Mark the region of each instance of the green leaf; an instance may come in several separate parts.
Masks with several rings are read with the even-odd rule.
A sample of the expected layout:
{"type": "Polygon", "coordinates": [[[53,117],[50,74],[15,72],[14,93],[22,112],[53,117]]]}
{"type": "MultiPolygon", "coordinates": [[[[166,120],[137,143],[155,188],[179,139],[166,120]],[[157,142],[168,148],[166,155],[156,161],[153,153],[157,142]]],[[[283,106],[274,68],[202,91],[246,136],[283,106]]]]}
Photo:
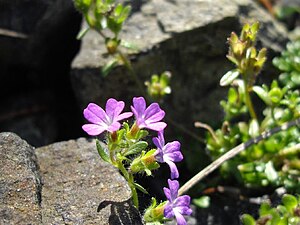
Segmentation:
{"type": "Polygon", "coordinates": [[[249,127],[249,134],[251,137],[255,137],[259,136],[260,133],[259,128],[259,124],[257,120],[256,119],[252,119],[250,122],[249,127]]]}
{"type": "Polygon", "coordinates": [[[144,193],[145,194],[149,194],[146,190],[146,189],[142,187],[142,186],[137,183],[133,183],[133,184],[135,187],[136,188],[140,191],[144,193]]]}
{"type": "Polygon", "coordinates": [[[242,217],[242,223],[245,225],[256,225],[256,221],[255,220],[252,216],[248,214],[244,214],[242,217]]]}
{"type": "Polygon", "coordinates": [[[266,105],[271,106],[272,104],[271,98],[269,96],[267,91],[261,87],[259,86],[253,86],[252,90],[264,101],[266,105]]]}
{"type": "Polygon", "coordinates": [[[81,40],[90,29],[90,27],[89,27],[82,29],[78,34],[76,37],[77,40],[81,40]]]}
{"type": "Polygon", "coordinates": [[[99,140],[97,138],[96,140],[96,144],[97,150],[100,156],[104,161],[109,163],[111,162],[109,157],[105,150],[102,146],[99,140]]]}
{"type": "Polygon", "coordinates": [[[210,197],[208,196],[203,196],[197,199],[193,199],[193,203],[200,208],[208,208],[210,204],[210,197]]]}
{"type": "Polygon", "coordinates": [[[126,47],[125,48],[133,50],[138,51],[139,49],[136,45],[130,42],[124,41],[126,40],[121,40],[120,46],[121,44],[122,47],[126,47]]]}
{"type": "Polygon", "coordinates": [[[132,155],[130,154],[135,154],[139,153],[147,148],[148,144],[148,143],[144,141],[140,141],[136,143],[135,143],[131,146],[130,146],[128,150],[125,154],[125,156],[132,155]]]}
{"type": "Polygon", "coordinates": [[[265,169],[265,173],[269,181],[273,182],[277,180],[278,179],[278,175],[275,169],[274,168],[272,161],[268,161],[270,162],[266,163],[265,169]]]}
{"type": "Polygon", "coordinates": [[[220,81],[220,86],[227,86],[231,84],[239,75],[239,71],[237,70],[230,70],[232,71],[228,71],[225,75],[224,74],[220,81]]]}
{"type": "Polygon", "coordinates": [[[130,13],[131,9],[131,8],[129,5],[123,8],[122,9],[122,10],[117,20],[118,23],[123,23],[128,17],[130,13]]]}
{"type": "Polygon", "coordinates": [[[259,215],[262,216],[268,215],[270,214],[270,210],[272,209],[269,203],[267,202],[263,202],[260,207],[259,211],[259,215]]]}
{"type": "Polygon", "coordinates": [[[101,70],[103,78],[104,77],[106,77],[112,70],[113,69],[118,65],[118,60],[114,58],[105,65],[103,66],[101,70]]]}
{"type": "Polygon", "coordinates": [[[297,198],[292,195],[288,194],[285,194],[282,198],[282,202],[289,212],[292,213],[297,206],[298,204],[297,198]]]}

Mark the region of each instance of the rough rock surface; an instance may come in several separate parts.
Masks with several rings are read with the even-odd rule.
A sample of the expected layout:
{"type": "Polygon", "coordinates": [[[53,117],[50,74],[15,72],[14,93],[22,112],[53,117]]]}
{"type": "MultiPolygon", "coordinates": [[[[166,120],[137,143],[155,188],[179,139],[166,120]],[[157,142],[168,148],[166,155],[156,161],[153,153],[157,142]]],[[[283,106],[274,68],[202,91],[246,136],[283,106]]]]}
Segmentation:
{"type": "MultiPolygon", "coordinates": [[[[167,70],[172,72],[171,86],[173,91],[171,95],[166,98],[163,108],[167,110],[167,115],[180,124],[187,126],[192,129],[194,121],[200,120],[206,122],[216,122],[223,116],[219,107],[219,100],[224,98],[225,89],[219,88],[219,78],[233,66],[226,59],[227,47],[226,40],[232,31],[240,32],[243,23],[259,20],[261,24],[261,29],[258,40],[258,46],[263,46],[267,48],[269,57],[279,53],[284,47],[288,39],[285,29],[253,1],[247,0],[238,1],[226,0],[219,1],[203,0],[184,1],[180,0],[169,1],[161,0],[151,0],[141,6],[141,10],[135,13],[129,18],[122,34],[124,39],[136,44],[140,49],[139,53],[132,54],[133,69],[143,82],[153,74],[158,74],[167,70]],[[188,110],[188,117],[185,115],[188,110]]],[[[94,32],[89,32],[83,39],[80,54],[73,60],[71,77],[74,90],[82,110],[90,102],[95,102],[103,106],[108,97],[114,97],[129,102],[133,96],[141,95],[137,88],[133,88],[135,84],[125,68],[118,68],[106,77],[102,78],[99,70],[107,60],[103,55],[105,51],[102,38],[94,32]]],[[[270,67],[270,60],[266,67],[270,67]]],[[[272,73],[268,70],[268,76],[272,73]]]]}
{"type": "Polygon", "coordinates": [[[133,205],[131,199],[131,192],[123,177],[119,173],[116,168],[102,161],[98,155],[96,150],[94,141],[88,141],[83,138],[76,140],[61,142],[35,149],[29,145],[19,137],[12,133],[0,133],[0,224],[46,224],[85,224],[118,225],[122,224],[131,225],[143,225],[142,220],[139,213],[133,205]]]}
{"type": "Polygon", "coordinates": [[[41,188],[40,178],[38,173],[36,157],[34,153],[34,148],[27,144],[26,142],[16,135],[12,133],[0,133],[0,224],[41,224],[42,219],[41,214],[40,202],[41,188]]]}
{"type": "Polygon", "coordinates": [[[58,143],[36,149],[36,152],[39,163],[43,183],[42,196],[42,224],[99,224],[103,225],[110,224],[115,224],[138,225],[142,224],[139,214],[133,206],[130,199],[131,192],[125,181],[115,168],[104,162],[100,158],[96,150],[94,141],[88,141],[84,138],[58,143]]]}

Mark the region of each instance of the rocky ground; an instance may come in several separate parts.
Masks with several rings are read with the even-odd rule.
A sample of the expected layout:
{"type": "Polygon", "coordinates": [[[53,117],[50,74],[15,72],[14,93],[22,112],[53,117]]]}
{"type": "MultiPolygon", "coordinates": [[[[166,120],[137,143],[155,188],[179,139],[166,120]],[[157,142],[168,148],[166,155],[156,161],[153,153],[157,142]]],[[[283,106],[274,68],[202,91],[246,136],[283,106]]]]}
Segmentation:
{"type": "MultiPolygon", "coordinates": [[[[75,37],[82,27],[86,26],[70,0],[61,1],[54,0],[13,1],[3,0],[0,9],[0,100],[0,137],[0,224],[142,224],[141,219],[129,200],[130,192],[123,179],[115,169],[102,162],[97,154],[93,141],[81,138],[85,136],[81,129],[83,122],[82,111],[90,101],[102,105],[110,96],[124,101],[130,106],[132,97],[140,94],[133,81],[124,68],[118,68],[105,78],[99,72],[107,60],[104,54],[103,40],[94,32],[89,32],[80,42],[75,37]]],[[[267,47],[269,59],[277,55],[284,49],[286,44],[296,32],[289,33],[299,22],[299,16],[282,24],[253,0],[221,0],[217,1],[203,0],[157,0],[141,1],[132,1],[134,12],[126,23],[122,36],[126,40],[134,43],[139,47],[139,51],[130,53],[133,68],[142,80],[148,80],[152,74],[170,70],[172,74],[171,86],[173,91],[165,100],[163,107],[167,111],[168,137],[185,137],[182,148],[187,152],[186,157],[198,159],[195,165],[180,165],[186,172],[182,179],[187,179],[209,161],[205,153],[191,147],[195,141],[182,130],[188,130],[200,134],[192,125],[198,120],[216,125],[223,115],[218,105],[226,90],[219,87],[219,79],[232,66],[226,59],[227,47],[226,40],[232,31],[239,32],[244,23],[259,20],[261,25],[258,41],[258,47],[267,47]]],[[[211,211],[196,210],[189,224],[229,224],[239,224],[238,216],[245,209],[256,211],[257,204],[248,204],[222,194],[220,198],[217,193],[211,211]]],[[[268,60],[261,77],[272,77],[278,73],[268,60]]],[[[152,180],[149,184],[152,191],[160,197],[162,184],[152,180]]],[[[166,177],[163,171],[157,178],[166,177]]],[[[287,1],[280,1],[284,4],[292,4],[287,1]]]]}

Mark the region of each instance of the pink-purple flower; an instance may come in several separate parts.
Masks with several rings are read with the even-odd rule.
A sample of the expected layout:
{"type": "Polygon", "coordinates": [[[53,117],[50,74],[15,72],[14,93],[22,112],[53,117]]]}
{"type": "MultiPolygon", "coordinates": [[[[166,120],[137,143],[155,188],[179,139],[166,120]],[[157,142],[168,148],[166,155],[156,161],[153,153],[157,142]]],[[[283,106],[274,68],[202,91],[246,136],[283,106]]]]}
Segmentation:
{"type": "Polygon", "coordinates": [[[164,216],[167,218],[171,218],[176,217],[177,223],[179,225],[186,225],[187,223],[183,215],[191,215],[192,211],[190,207],[190,196],[186,195],[180,196],[178,196],[179,182],[176,180],[171,181],[173,180],[168,179],[168,182],[169,188],[164,187],[163,189],[168,201],[167,202],[164,209],[164,216]]]}
{"type": "Polygon", "coordinates": [[[158,133],[158,137],[156,137],[152,139],[157,148],[155,157],[158,162],[162,163],[166,162],[169,166],[171,171],[171,179],[175,179],[179,177],[179,173],[177,168],[174,162],[178,162],[182,160],[183,156],[180,150],[180,143],[177,141],[170,142],[166,144],[164,138],[163,131],[159,132],[158,133]]]}
{"type": "Polygon", "coordinates": [[[123,101],[118,101],[112,98],[109,98],[106,104],[105,111],[99,106],[93,103],[90,103],[84,111],[84,116],[90,123],[91,124],[86,124],[82,126],[83,130],[88,133],[88,134],[93,136],[98,135],[104,132],[105,131],[107,131],[111,133],[118,130],[121,126],[122,125],[118,122],[121,120],[128,118],[132,116],[132,112],[121,113],[123,110],[125,105],[123,101]]]}
{"type": "Polygon", "coordinates": [[[136,123],[137,125],[140,129],[145,128],[156,131],[160,131],[164,129],[167,125],[166,123],[160,121],[165,117],[165,112],[159,107],[158,103],[154,103],[150,104],[146,109],[146,103],[144,98],[142,97],[134,97],[133,100],[133,106],[131,106],[131,109],[136,119],[136,123]]]}

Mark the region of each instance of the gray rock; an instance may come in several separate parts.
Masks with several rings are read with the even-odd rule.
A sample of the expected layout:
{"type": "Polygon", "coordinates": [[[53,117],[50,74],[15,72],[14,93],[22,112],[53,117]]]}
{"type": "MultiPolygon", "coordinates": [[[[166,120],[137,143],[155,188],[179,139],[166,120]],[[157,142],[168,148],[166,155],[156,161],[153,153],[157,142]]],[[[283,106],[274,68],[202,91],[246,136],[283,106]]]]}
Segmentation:
{"type": "Polygon", "coordinates": [[[130,189],[122,176],[118,173],[117,169],[101,160],[96,150],[94,141],[88,141],[82,138],[80,139],[57,143],[36,149],[36,152],[40,167],[40,172],[43,179],[42,202],[42,224],[99,224],[103,225],[110,224],[116,224],[137,225],[142,224],[139,214],[133,206],[130,199],[131,195],[130,189]]]}
{"type": "Polygon", "coordinates": [[[28,145],[26,142],[16,135],[12,133],[0,133],[0,224],[41,224],[42,221],[40,204],[41,200],[41,185],[37,165],[36,157],[34,153],[34,148],[28,145]]]}
{"type": "MultiPolygon", "coordinates": [[[[167,1],[163,0],[151,0],[141,6],[140,12],[136,12],[129,18],[122,34],[124,39],[136,44],[141,48],[139,52],[130,54],[134,70],[143,83],[153,74],[158,74],[167,70],[172,72],[171,86],[173,91],[171,95],[166,98],[163,107],[167,112],[168,119],[193,130],[193,123],[198,120],[205,122],[214,123],[222,119],[222,112],[219,106],[219,101],[224,98],[226,90],[219,87],[219,81],[222,75],[233,67],[226,59],[227,47],[226,40],[232,31],[240,32],[242,25],[246,22],[253,22],[257,20],[261,21],[261,29],[258,40],[258,46],[263,46],[267,48],[269,58],[280,52],[288,40],[287,34],[284,28],[254,2],[249,0],[238,1],[226,0],[219,1],[201,0],[184,1],[180,0],[167,1]]],[[[132,97],[141,95],[132,78],[124,68],[117,68],[105,78],[101,77],[100,69],[108,60],[102,55],[105,51],[101,37],[91,30],[83,39],[80,52],[72,64],[71,81],[81,109],[85,108],[89,102],[94,102],[103,106],[106,100],[110,97],[131,102],[132,97]]],[[[271,59],[266,65],[265,69],[270,69],[271,59]]],[[[268,76],[272,72],[268,71],[268,76]]]]}

